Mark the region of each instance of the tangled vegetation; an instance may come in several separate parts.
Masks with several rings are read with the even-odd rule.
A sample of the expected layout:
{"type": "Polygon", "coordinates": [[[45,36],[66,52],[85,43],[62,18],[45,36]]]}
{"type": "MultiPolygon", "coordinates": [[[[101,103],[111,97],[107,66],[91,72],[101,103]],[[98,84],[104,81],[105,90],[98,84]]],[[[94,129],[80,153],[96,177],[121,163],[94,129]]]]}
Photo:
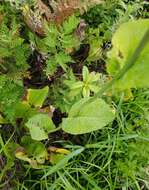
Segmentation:
{"type": "Polygon", "coordinates": [[[0,172],[0,189],[5,190],[110,190],[149,190],[149,67],[149,3],[145,0],[51,0],[1,0],[0,5],[0,172]]]}

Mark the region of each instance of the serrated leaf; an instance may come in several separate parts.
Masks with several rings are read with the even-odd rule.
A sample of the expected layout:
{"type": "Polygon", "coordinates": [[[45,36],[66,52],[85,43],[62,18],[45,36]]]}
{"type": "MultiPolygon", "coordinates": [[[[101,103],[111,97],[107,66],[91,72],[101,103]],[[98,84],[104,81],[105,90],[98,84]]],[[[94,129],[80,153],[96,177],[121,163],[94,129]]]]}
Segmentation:
{"type": "Polygon", "coordinates": [[[58,52],[60,53],[56,54],[55,59],[58,64],[66,71],[67,64],[66,66],[66,64],[70,62],[73,62],[72,58],[68,55],[63,52],[58,52]]]}
{"type": "Polygon", "coordinates": [[[13,80],[4,75],[1,75],[0,78],[0,106],[1,112],[3,112],[7,120],[11,121],[12,122],[14,121],[15,107],[15,106],[20,100],[22,96],[24,91],[22,81],[20,83],[20,80],[13,80]]]}
{"type": "MultiPolygon", "coordinates": [[[[107,67],[110,74],[114,76],[116,74],[121,70],[131,57],[133,53],[139,44],[145,33],[149,27],[149,19],[141,19],[137,21],[131,21],[127,23],[121,25],[119,29],[118,29],[113,37],[112,41],[113,47],[111,51],[109,53],[109,59],[107,67]]],[[[114,88],[121,90],[132,88],[147,87],[149,86],[149,66],[148,62],[149,58],[149,43],[148,43],[139,56],[139,57],[135,63],[135,65],[124,75],[122,79],[118,80],[114,86],[114,88]]]]}
{"type": "Polygon", "coordinates": [[[38,114],[30,118],[26,124],[26,125],[29,129],[32,139],[39,141],[43,140],[48,138],[48,133],[54,129],[55,129],[55,125],[53,123],[51,118],[46,114],[38,114]]]}
{"type": "Polygon", "coordinates": [[[77,27],[80,21],[81,20],[74,15],[73,15],[69,17],[68,20],[63,23],[63,30],[65,34],[69,34],[73,32],[77,27]]]}
{"type": "Polygon", "coordinates": [[[47,47],[51,48],[55,48],[57,44],[57,40],[59,33],[56,26],[54,25],[49,25],[51,26],[46,25],[47,33],[46,38],[44,38],[44,41],[47,46],[47,47]]]}
{"type": "Polygon", "coordinates": [[[55,72],[57,68],[57,64],[55,58],[51,57],[53,58],[48,59],[46,62],[47,65],[46,70],[46,75],[51,75],[55,73],[53,72],[55,72]]]}
{"type": "Polygon", "coordinates": [[[102,128],[112,122],[115,116],[114,111],[110,107],[109,105],[105,103],[105,101],[101,99],[97,99],[91,102],[87,103],[87,102],[89,99],[90,98],[85,98],[73,105],[69,113],[68,118],[63,119],[62,125],[62,129],[66,132],[72,134],[82,134],[91,132],[102,128]]]}
{"type": "Polygon", "coordinates": [[[48,94],[49,89],[47,85],[46,87],[45,87],[41,89],[28,89],[27,99],[28,103],[37,107],[41,107],[44,101],[48,94]]]}
{"type": "Polygon", "coordinates": [[[74,48],[78,48],[80,44],[79,40],[73,35],[69,34],[71,35],[66,35],[62,36],[62,47],[66,49],[68,49],[71,48],[69,49],[74,48]]]}

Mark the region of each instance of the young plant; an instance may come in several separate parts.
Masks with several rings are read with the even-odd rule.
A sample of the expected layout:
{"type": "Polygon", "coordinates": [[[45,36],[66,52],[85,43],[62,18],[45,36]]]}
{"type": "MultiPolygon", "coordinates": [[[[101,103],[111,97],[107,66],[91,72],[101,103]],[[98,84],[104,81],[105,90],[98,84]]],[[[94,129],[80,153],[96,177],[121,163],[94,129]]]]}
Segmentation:
{"type": "Polygon", "coordinates": [[[75,33],[75,31],[80,21],[80,19],[74,15],[73,15],[67,19],[62,25],[62,26],[57,27],[54,23],[49,24],[51,25],[46,24],[46,37],[43,39],[41,39],[32,35],[31,36],[31,41],[35,46],[42,54],[46,54],[46,74],[49,75],[53,75],[57,68],[61,66],[64,71],[67,71],[68,65],[70,63],[74,62],[70,55],[71,52],[78,48],[81,42],[75,33]]]}
{"type": "Polygon", "coordinates": [[[70,88],[70,92],[71,96],[76,96],[80,94],[85,98],[90,97],[92,92],[94,93],[98,92],[100,88],[100,84],[101,74],[93,72],[89,73],[88,67],[84,66],[82,72],[82,76],[83,80],[81,81],[72,81],[66,80],[65,83],[70,88]]]}

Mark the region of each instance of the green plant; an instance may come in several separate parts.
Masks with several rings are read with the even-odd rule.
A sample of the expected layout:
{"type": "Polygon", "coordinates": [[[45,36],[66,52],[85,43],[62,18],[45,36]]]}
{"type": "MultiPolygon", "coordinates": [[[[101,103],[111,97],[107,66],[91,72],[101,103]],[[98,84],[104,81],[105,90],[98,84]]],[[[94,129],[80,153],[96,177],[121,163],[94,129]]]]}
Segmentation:
{"type": "Polygon", "coordinates": [[[81,99],[80,101],[73,105],[69,112],[68,118],[64,119],[63,120],[62,125],[62,129],[66,132],[72,134],[82,134],[94,131],[102,128],[108,124],[109,123],[113,121],[114,117],[114,110],[111,109],[108,104],[107,104],[101,99],[97,99],[91,102],[92,103],[85,103],[89,101],[89,98],[83,98],[85,99],[81,99]]]}
{"type": "MultiPolygon", "coordinates": [[[[14,18],[10,24],[9,24],[7,19],[5,20],[4,18],[4,21],[0,23],[0,44],[1,42],[0,50],[1,59],[0,57],[0,63],[1,71],[0,69],[1,74],[4,73],[15,78],[18,77],[18,78],[21,77],[22,74],[25,74],[25,72],[28,68],[29,66],[27,63],[27,59],[29,55],[29,47],[28,45],[24,43],[24,39],[20,37],[19,32],[19,26],[15,19],[14,18]]],[[[2,17],[4,17],[3,14],[2,17]]]]}
{"type": "Polygon", "coordinates": [[[15,152],[15,156],[20,159],[24,161],[30,162],[28,163],[34,168],[39,168],[40,166],[40,164],[44,164],[46,158],[47,160],[48,158],[48,153],[43,143],[32,140],[29,136],[23,136],[21,140],[21,143],[22,147],[18,147],[15,152]]]}
{"type": "Polygon", "coordinates": [[[20,100],[23,95],[24,91],[23,84],[23,76],[27,75],[27,70],[29,67],[27,60],[30,54],[29,49],[30,51],[29,45],[25,43],[25,40],[21,37],[19,32],[20,30],[20,25],[18,25],[16,18],[13,18],[14,14],[10,15],[10,18],[12,15],[12,21],[9,21],[7,17],[6,18],[4,17],[3,6],[0,15],[2,17],[2,21],[0,21],[0,75],[0,87],[1,91],[0,100],[0,109],[6,118],[12,122],[15,120],[13,120],[14,114],[14,110],[13,108],[16,103],[20,100]]]}
{"type": "Polygon", "coordinates": [[[78,1],[51,1],[49,5],[47,1],[37,0],[33,1],[17,1],[13,3],[4,2],[0,3],[0,110],[0,168],[1,172],[0,177],[2,189],[7,184],[6,188],[16,187],[20,189],[78,189],[82,190],[99,189],[107,190],[122,189],[148,189],[148,123],[148,105],[149,101],[148,90],[148,69],[149,33],[148,29],[149,25],[148,19],[133,20],[143,15],[142,11],[146,3],[135,1],[106,1],[100,5],[94,7],[83,16],[78,10],[89,6],[84,2],[78,1]],[[23,173],[23,177],[18,179],[14,177],[19,176],[17,172],[23,173]],[[99,70],[104,65],[104,73],[98,73],[99,70]],[[14,171],[10,181],[10,175],[9,171],[14,171]],[[112,40],[112,46],[106,46],[112,40]],[[88,26],[82,18],[86,19],[88,26]]]}
{"type": "Polygon", "coordinates": [[[46,62],[46,74],[49,75],[53,75],[59,65],[60,66],[62,67],[64,71],[66,71],[68,67],[67,64],[73,62],[74,62],[70,55],[69,54],[73,49],[74,48],[78,48],[80,44],[79,39],[74,33],[78,25],[80,20],[79,19],[73,15],[74,16],[69,17],[69,19],[63,23],[63,25],[58,29],[56,25],[52,24],[49,27],[47,24],[46,30],[47,28],[46,37],[42,40],[38,38],[37,42],[37,46],[42,53],[46,53],[48,56],[46,62]]]}
{"type": "Polygon", "coordinates": [[[90,74],[88,68],[85,66],[84,65],[82,72],[83,81],[73,81],[65,80],[65,84],[70,88],[70,95],[73,96],[78,96],[76,95],[80,94],[85,98],[89,97],[91,94],[91,92],[94,92],[95,93],[99,91],[100,85],[99,87],[100,83],[100,79],[101,77],[99,73],[91,72],[90,74]]]}
{"type": "MultiPolygon", "coordinates": [[[[136,87],[137,84],[140,85],[137,87],[143,87],[147,85],[149,83],[146,83],[147,79],[147,75],[143,78],[141,78],[145,80],[136,80],[136,76],[134,72],[136,71],[134,68],[135,66],[143,69],[144,71],[145,66],[147,63],[147,53],[149,45],[148,44],[148,32],[149,34],[148,25],[148,20],[142,20],[139,22],[133,22],[127,23],[128,27],[130,23],[130,29],[132,33],[133,34],[134,29],[133,24],[135,25],[136,23],[136,27],[140,28],[140,25],[138,24],[142,24],[144,26],[144,30],[143,35],[145,32],[145,34],[141,40],[139,40],[139,37],[141,37],[141,34],[138,38],[137,33],[138,35],[137,30],[135,30],[136,34],[132,36],[134,37],[133,39],[137,40],[141,43],[137,46],[137,44],[135,47],[135,44],[133,40],[132,39],[133,48],[135,48],[134,54],[132,54],[131,49],[129,52],[129,49],[123,49],[127,51],[126,57],[127,57],[126,61],[125,58],[124,61],[126,64],[120,71],[115,77],[112,81],[106,84],[99,91],[94,97],[86,101],[81,101],[81,105],[78,109],[77,113],[78,115],[82,113],[85,107],[94,102],[97,97],[102,95],[107,90],[108,90],[115,85],[119,85],[119,86],[123,85],[122,88],[123,89],[127,89],[132,87],[136,87]],[[123,83],[122,84],[121,79],[123,82],[124,77],[126,77],[129,73],[130,71],[130,80],[129,82],[129,77],[125,78],[125,82],[123,83]],[[141,58],[142,58],[143,62],[142,61],[143,65],[139,62],[139,58],[141,58]],[[128,87],[126,86],[125,88],[125,85],[129,85],[128,87]],[[138,83],[134,83],[134,82],[138,82],[138,83]],[[138,64],[137,62],[138,60],[138,64]],[[132,74],[131,72],[132,70],[132,74]]],[[[70,128],[71,130],[75,129],[75,125],[76,127],[78,125],[74,122],[75,123],[73,128],[72,129],[71,128],[72,124],[71,122],[71,126],[69,123],[67,128],[70,128]]],[[[120,30],[120,34],[123,36],[124,33],[125,35],[125,30],[124,30],[120,30]]],[[[119,54],[119,50],[121,54],[121,50],[119,48],[118,50],[118,54],[116,54],[116,58],[118,58],[119,54]]],[[[119,30],[116,34],[116,40],[119,33],[119,30]]],[[[65,128],[65,124],[67,127],[67,125],[64,121],[64,127],[62,128],[65,128]]],[[[122,27],[123,28],[125,29],[125,23],[122,27]]],[[[116,45],[119,47],[120,45],[117,43],[116,45]]],[[[114,49],[114,47],[113,46],[113,51],[116,52],[114,49]]],[[[122,59],[125,57],[120,57],[120,59],[122,59]]],[[[101,107],[99,105],[99,107],[101,111],[101,107]]],[[[74,115],[73,115],[69,117],[74,117],[74,115]]],[[[88,127],[85,129],[88,130],[88,127]]],[[[71,113],[71,109],[70,112],[68,113],[71,113]]],[[[116,62],[117,61],[113,62],[116,63],[116,62]]],[[[100,113],[100,111],[97,112],[100,113]]],[[[98,108],[97,106],[96,109],[98,108]]]]}

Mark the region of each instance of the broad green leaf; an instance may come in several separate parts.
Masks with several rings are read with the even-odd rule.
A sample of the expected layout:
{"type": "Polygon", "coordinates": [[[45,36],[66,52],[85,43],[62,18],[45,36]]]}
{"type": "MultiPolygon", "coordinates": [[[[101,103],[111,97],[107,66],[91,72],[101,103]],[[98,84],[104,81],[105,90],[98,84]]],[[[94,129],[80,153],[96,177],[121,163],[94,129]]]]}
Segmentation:
{"type": "Polygon", "coordinates": [[[37,110],[36,109],[31,107],[28,102],[24,101],[20,102],[18,102],[15,106],[15,116],[16,120],[18,118],[23,118],[24,121],[27,121],[29,117],[31,117],[36,114],[37,114],[37,110]]]}
{"type": "Polygon", "coordinates": [[[70,110],[69,113],[68,117],[77,117],[79,114],[80,110],[85,104],[89,98],[84,98],[74,104],[70,110]]]}
{"type": "MultiPolygon", "coordinates": [[[[15,157],[14,153],[15,151],[19,146],[19,145],[11,140],[8,142],[6,142],[8,143],[3,146],[5,147],[0,147],[3,149],[0,149],[0,156],[3,151],[5,151],[3,152],[8,155],[7,156],[8,161],[7,159],[8,163],[10,161],[14,161],[14,155],[15,157]]],[[[13,165],[14,165],[14,162],[10,163],[13,165]]]]}
{"type": "Polygon", "coordinates": [[[100,60],[98,59],[101,57],[102,53],[102,47],[101,49],[102,43],[102,38],[99,37],[99,34],[101,29],[100,28],[92,29],[94,28],[89,28],[88,33],[88,42],[90,46],[88,55],[87,60],[88,62],[100,60]]]}
{"type": "Polygon", "coordinates": [[[26,124],[26,125],[29,129],[32,139],[39,141],[43,140],[48,138],[48,133],[54,129],[55,129],[55,125],[53,123],[51,118],[46,114],[38,114],[30,118],[26,124]]]}
{"type": "Polygon", "coordinates": [[[105,103],[105,101],[101,99],[97,99],[88,103],[89,98],[85,98],[73,105],[69,113],[68,118],[63,119],[62,125],[62,129],[66,132],[72,134],[82,134],[91,132],[102,128],[111,122],[112,122],[115,116],[114,111],[110,107],[109,105],[105,103]]]}
{"type": "MultiPolygon", "coordinates": [[[[113,47],[108,56],[109,58],[108,64],[107,66],[109,74],[113,75],[113,76],[119,72],[129,60],[136,48],[139,44],[145,33],[149,27],[149,19],[141,19],[137,21],[131,21],[127,23],[121,25],[114,35],[112,41],[113,47]]],[[[113,86],[116,88],[120,90],[128,89],[131,88],[148,87],[149,85],[149,66],[148,62],[149,58],[149,42],[139,56],[135,64],[123,77],[123,78],[116,82],[117,83],[113,86]]]]}
{"type": "Polygon", "coordinates": [[[44,101],[48,94],[49,89],[47,85],[46,87],[45,87],[41,89],[28,89],[27,102],[28,100],[29,104],[33,105],[37,107],[41,107],[44,101]]]}

